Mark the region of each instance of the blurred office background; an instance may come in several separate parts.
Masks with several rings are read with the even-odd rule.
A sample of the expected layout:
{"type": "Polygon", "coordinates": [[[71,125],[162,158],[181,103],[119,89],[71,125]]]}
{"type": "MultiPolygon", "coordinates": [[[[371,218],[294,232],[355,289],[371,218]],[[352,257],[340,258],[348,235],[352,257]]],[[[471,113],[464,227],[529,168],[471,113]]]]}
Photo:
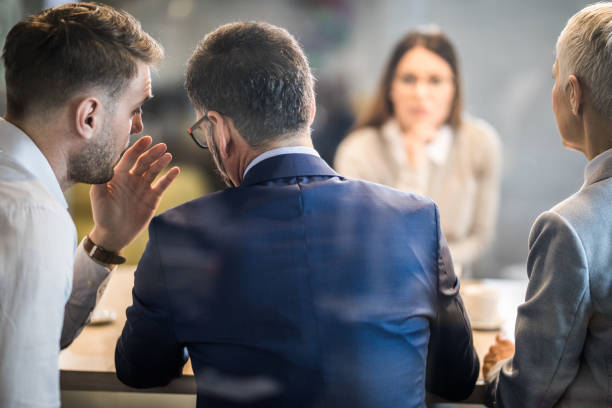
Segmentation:
{"type": "MultiPolygon", "coordinates": [[[[166,47],[166,59],[153,78],[155,98],[144,106],[145,133],[167,143],[183,173],[162,205],[164,209],[222,187],[206,151],[199,150],[187,136],[185,130],[196,119],[182,86],[185,62],[200,39],[220,24],[238,20],[262,20],[285,27],[297,37],[307,52],[317,80],[317,117],[313,126],[313,142],[330,165],[335,148],[351,126],[355,116],[372,95],[392,46],[407,31],[416,26],[436,24],[447,33],[458,49],[465,92],[466,111],[491,123],[501,135],[504,160],[501,203],[496,238],[486,255],[474,268],[474,276],[523,276],[529,229],[537,214],[577,190],[582,183],[583,155],[562,149],[551,107],[551,70],[557,36],[569,17],[589,2],[574,0],[509,1],[497,0],[111,0],[104,2],[128,11],[141,21],[144,28],[166,47]]],[[[66,2],[54,0],[0,0],[0,39],[2,43],[9,28],[24,15],[66,2]]],[[[87,186],[77,186],[69,193],[80,236],[89,230],[87,186]]],[[[130,262],[136,262],[146,240],[143,234],[128,255],[130,262]]],[[[5,111],[4,81],[0,86],[0,113],[5,111]]]]}

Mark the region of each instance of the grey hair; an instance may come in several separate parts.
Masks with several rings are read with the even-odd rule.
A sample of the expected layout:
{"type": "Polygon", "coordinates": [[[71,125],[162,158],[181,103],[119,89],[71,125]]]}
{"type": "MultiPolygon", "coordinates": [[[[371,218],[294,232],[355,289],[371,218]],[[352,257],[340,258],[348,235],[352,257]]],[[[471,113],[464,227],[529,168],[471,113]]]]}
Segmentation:
{"type": "Polygon", "coordinates": [[[295,38],[285,29],[267,23],[255,22],[237,22],[221,26],[204,38],[199,44],[188,62],[185,83],[186,90],[194,106],[202,113],[212,109],[232,119],[235,126],[251,147],[260,147],[279,142],[290,143],[294,138],[309,134],[310,119],[315,105],[314,82],[306,56],[295,38]]]}
{"type": "Polygon", "coordinates": [[[586,88],[594,108],[608,119],[612,119],[612,2],[600,2],[585,7],[569,19],[567,24],[559,36],[556,47],[559,88],[564,89],[567,85],[569,75],[575,75],[586,88]]]}

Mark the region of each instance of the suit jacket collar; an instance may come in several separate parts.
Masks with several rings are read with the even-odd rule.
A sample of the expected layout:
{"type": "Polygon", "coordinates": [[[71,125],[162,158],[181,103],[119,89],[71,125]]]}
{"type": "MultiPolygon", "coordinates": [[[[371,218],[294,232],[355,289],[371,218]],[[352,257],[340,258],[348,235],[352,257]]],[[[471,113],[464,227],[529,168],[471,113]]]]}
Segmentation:
{"type": "Polygon", "coordinates": [[[584,186],[587,186],[601,180],[612,177],[612,149],[609,149],[594,158],[586,165],[584,175],[584,186]]]}
{"type": "Polygon", "coordinates": [[[283,154],[266,159],[257,164],[248,171],[240,186],[248,186],[276,179],[303,176],[327,176],[332,177],[336,176],[340,177],[322,158],[307,154],[283,154]]]}

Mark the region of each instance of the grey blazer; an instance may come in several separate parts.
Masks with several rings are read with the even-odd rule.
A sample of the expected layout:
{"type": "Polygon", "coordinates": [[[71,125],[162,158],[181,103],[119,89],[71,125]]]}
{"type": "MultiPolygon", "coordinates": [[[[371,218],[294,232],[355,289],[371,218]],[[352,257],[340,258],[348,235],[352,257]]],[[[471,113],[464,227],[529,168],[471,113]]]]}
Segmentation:
{"type": "Polygon", "coordinates": [[[532,228],[529,239],[528,273],[529,281],[525,303],[519,307],[515,330],[516,350],[514,357],[504,364],[501,371],[489,389],[499,407],[612,407],[612,148],[594,158],[585,168],[585,183],[578,192],[538,217],[532,228]]]}

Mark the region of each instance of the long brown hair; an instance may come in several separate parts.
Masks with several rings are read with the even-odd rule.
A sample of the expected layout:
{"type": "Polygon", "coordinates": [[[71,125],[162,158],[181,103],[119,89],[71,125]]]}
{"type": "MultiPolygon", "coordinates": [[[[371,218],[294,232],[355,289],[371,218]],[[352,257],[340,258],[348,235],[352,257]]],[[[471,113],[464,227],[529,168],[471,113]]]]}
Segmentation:
{"type": "Polygon", "coordinates": [[[411,31],[400,40],[395,47],[388,61],[374,99],[368,109],[358,119],[354,129],[365,127],[380,127],[394,115],[393,105],[390,98],[390,90],[397,66],[402,57],[410,50],[417,46],[421,46],[433,52],[445,60],[452,69],[455,92],[450,113],[445,123],[456,129],[461,123],[462,99],[461,83],[459,77],[458,63],[454,47],[446,36],[440,31],[433,32],[411,31]]]}

